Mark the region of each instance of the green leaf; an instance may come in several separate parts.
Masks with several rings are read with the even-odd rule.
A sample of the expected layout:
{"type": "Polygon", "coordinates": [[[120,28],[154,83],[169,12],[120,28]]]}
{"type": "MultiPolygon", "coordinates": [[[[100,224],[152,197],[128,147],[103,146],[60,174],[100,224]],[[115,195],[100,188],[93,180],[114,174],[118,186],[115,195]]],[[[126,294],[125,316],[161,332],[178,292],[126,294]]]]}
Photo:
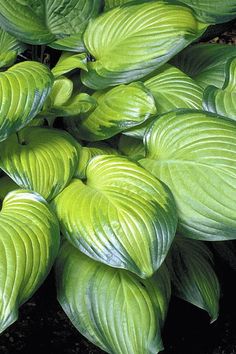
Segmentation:
{"type": "Polygon", "coordinates": [[[78,158],[80,146],[67,132],[63,131],[37,127],[29,127],[20,132],[19,139],[15,134],[0,144],[1,153],[0,160],[0,166],[20,187],[29,189],[39,193],[47,200],[54,198],[70,181],[74,174],[78,164],[78,158]]]}
{"type": "Polygon", "coordinates": [[[94,111],[83,118],[83,117],[78,118],[75,123],[76,124],[79,138],[89,141],[95,141],[104,140],[132,127],[137,126],[144,122],[152,115],[156,114],[156,108],[154,98],[141,82],[133,83],[127,85],[120,85],[99,96],[97,100],[97,106],[94,111]]]}
{"type": "MultiPolygon", "coordinates": [[[[44,104],[42,112],[40,112],[40,116],[47,117],[46,119],[50,122],[50,126],[53,121],[55,117],[72,117],[77,116],[82,113],[86,113],[92,110],[96,107],[97,103],[95,99],[89,95],[85,93],[79,93],[74,90],[73,81],[64,76],[59,76],[54,82],[52,90],[50,94],[44,104]]],[[[74,128],[72,122],[72,130],[74,128]]],[[[70,126],[70,123],[65,124],[70,126]]],[[[72,118],[72,120],[76,118],[72,118]]]]}
{"type": "Polygon", "coordinates": [[[53,74],[56,78],[67,73],[75,69],[82,69],[86,71],[87,69],[87,55],[83,53],[81,54],[76,54],[68,52],[64,52],[61,56],[55,67],[51,70],[53,74]]]}
{"type": "Polygon", "coordinates": [[[198,22],[193,15],[191,9],[175,4],[171,4],[165,1],[160,0],[141,4],[130,4],[115,8],[103,14],[90,22],[85,32],[84,37],[85,46],[95,60],[88,63],[88,72],[82,72],[82,80],[85,85],[94,89],[99,89],[123,83],[128,83],[143,77],[162,65],[202,34],[206,26],[198,22]]]}
{"type": "Polygon", "coordinates": [[[212,322],[217,319],[219,312],[219,308],[220,288],[218,279],[213,268],[213,260],[212,254],[203,242],[187,239],[182,237],[176,236],[175,240],[173,243],[167,263],[174,287],[174,293],[179,297],[186,301],[191,303],[194,305],[207,311],[211,318],[212,322]]]}
{"type": "Polygon", "coordinates": [[[115,7],[120,6],[127,3],[134,1],[135,0],[105,0],[105,8],[104,6],[105,11],[109,10],[115,7]]]}
{"type": "Polygon", "coordinates": [[[168,64],[166,64],[159,69],[154,75],[144,82],[144,84],[151,92],[155,99],[156,104],[157,108],[158,114],[162,114],[177,108],[181,108],[202,109],[202,103],[203,89],[192,79],[180,70],[168,64]]]}
{"type": "Polygon", "coordinates": [[[0,308],[0,332],[2,332],[17,319],[19,306],[29,299],[41,284],[51,269],[59,248],[59,229],[57,219],[50,210],[45,200],[37,194],[24,190],[17,190],[8,194],[3,203],[0,215],[0,290],[1,297],[0,308]]]}
{"type": "Polygon", "coordinates": [[[218,89],[217,87],[213,86],[208,86],[204,92],[204,99],[203,106],[205,110],[211,112],[236,120],[236,57],[229,60],[226,66],[226,72],[225,77],[226,77],[224,85],[222,89],[218,89]]]}
{"type": "Polygon", "coordinates": [[[189,47],[177,55],[172,62],[176,66],[194,79],[198,84],[204,88],[209,85],[213,85],[221,89],[225,80],[225,66],[227,61],[231,58],[236,56],[236,46],[232,46],[221,44],[200,44],[189,47]]]}
{"type": "MultiPolygon", "coordinates": [[[[177,68],[167,64],[152,73],[146,81],[144,81],[144,85],[149,89],[155,99],[158,115],[180,108],[202,109],[203,89],[192,79],[177,68]]],[[[152,125],[153,119],[150,120],[137,127],[130,129],[123,133],[129,136],[143,139],[146,130],[152,125]]]]}
{"type": "Polygon", "coordinates": [[[12,179],[5,175],[0,177],[0,207],[3,200],[9,192],[13,191],[14,190],[19,189],[19,187],[12,179]]]}
{"type": "Polygon", "coordinates": [[[191,7],[194,11],[198,19],[203,22],[211,24],[222,23],[230,21],[236,17],[236,4],[235,0],[229,0],[225,1],[219,0],[179,0],[183,3],[191,7]]]}
{"type": "Polygon", "coordinates": [[[87,257],[66,242],[61,251],[56,266],[58,295],[58,299],[62,307],[74,325],[85,337],[108,353],[127,354],[151,354],[159,352],[163,348],[160,334],[166,315],[170,294],[170,283],[168,271],[164,266],[150,279],[141,281],[138,277],[128,272],[108,267],[87,257]]]}
{"type": "Polygon", "coordinates": [[[236,126],[234,122],[211,114],[199,111],[180,111],[166,114],[155,122],[145,136],[145,143],[147,151],[147,158],[139,161],[148,171],[152,173],[167,185],[173,193],[177,206],[179,217],[179,229],[187,237],[209,241],[236,239],[236,218],[235,214],[236,204],[236,126]]]}
{"type": "Polygon", "coordinates": [[[82,36],[90,18],[97,15],[101,5],[101,0],[36,0],[6,0],[0,2],[0,16],[1,26],[8,32],[24,42],[32,44],[46,44],[50,43],[52,47],[63,50],[76,51],[84,50],[82,36]]]}
{"type": "MultiPolygon", "coordinates": [[[[192,8],[196,15],[199,20],[203,22],[211,24],[228,22],[236,17],[236,5],[235,0],[229,0],[225,1],[219,0],[178,0],[182,3],[192,8]]],[[[133,1],[135,0],[105,0],[105,10],[108,10],[114,7],[122,5],[133,1]]],[[[176,0],[169,0],[169,4],[170,3],[176,4],[176,0]]],[[[142,2],[147,2],[151,0],[142,0],[142,2]]]]}
{"type": "Polygon", "coordinates": [[[160,266],[164,260],[175,234],[177,221],[175,206],[172,196],[168,189],[154,177],[136,164],[123,157],[108,155],[94,157],[89,163],[86,170],[86,181],[74,180],[54,199],[52,203],[61,224],[61,229],[66,238],[76,247],[94,259],[114,267],[127,269],[144,278],[151,276],[160,266]]]}
{"type": "Polygon", "coordinates": [[[53,77],[49,69],[45,66],[36,62],[22,62],[12,67],[5,72],[0,72],[0,99],[1,103],[0,110],[0,141],[5,140],[10,134],[19,130],[25,126],[38,114],[50,92],[53,82],[53,77]]]}
{"type": "Polygon", "coordinates": [[[145,157],[145,148],[143,143],[142,140],[141,140],[131,137],[123,135],[121,135],[118,145],[119,151],[123,154],[127,156],[133,160],[136,161],[140,160],[140,159],[145,157]]]}
{"type": "Polygon", "coordinates": [[[18,54],[22,53],[26,48],[26,46],[21,42],[17,40],[17,39],[6,32],[0,27],[0,68],[4,67],[8,67],[14,64],[18,54]]]}
{"type": "Polygon", "coordinates": [[[118,153],[115,149],[111,147],[107,144],[103,142],[98,142],[94,143],[90,143],[87,147],[82,147],[80,154],[79,162],[76,173],[75,172],[75,177],[81,179],[85,179],[86,177],[86,169],[88,164],[93,157],[101,155],[117,155],[118,153]]]}

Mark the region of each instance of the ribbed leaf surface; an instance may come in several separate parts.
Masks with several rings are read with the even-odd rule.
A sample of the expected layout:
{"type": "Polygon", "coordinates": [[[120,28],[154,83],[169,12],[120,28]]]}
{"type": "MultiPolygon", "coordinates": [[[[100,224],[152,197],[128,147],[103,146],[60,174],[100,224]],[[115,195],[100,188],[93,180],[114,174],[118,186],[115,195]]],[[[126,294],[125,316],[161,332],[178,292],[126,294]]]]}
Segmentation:
{"type": "Polygon", "coordinates": [[[93,157],[101,155],[114,155],[118,154],[118,152],[107,144],[103,142],[99,142],[95,143],[91,143],[87,146],[82,148],[80,152],[79,164],[78,165],[75,175],[75,177],[81,179],[85,179],[86,177],[86,172],[87,166],[89,162],[93,157]]]}
{"type": "Polygon", "coordinates": [[[67,132],[56,130],[37,127],[30,127],[23,130],[20,135],[21,145],[19,142],[16,135],[13,135],[0,144],[1,153],[0,160],[1,167],[20,187],[29,189],[39,193],[46,199],[49,200],[53,198],[67,185],[74,174],[78,164],[79,149],[79,145],[67,132]]]}
{"type": "Polygon", "coordinates": [[[97,100],[97,107],[89,114],[84,118],[80,118],[76,120],[79,138],[89,141],[98,141],[107,139],[115,135],[132,127],[138,126],[147,120],[152,115],[156,114],[156,108],[154,98],[148,89],[141,83],[132,83],[128,85],[121,85],[114,88],[103,94],[101,94],[97,100]]]}
{"type": "Polygon", "coordinates": [[[221,89],[225,81],[225,66],[227,61],[231,58],[236,56],[236,46],[232,46],[221,44],[200,44],[189,47],[177,55],[173,60],[173,64],[190,76],[201,86],[204,88],[209,85],[213,85],[221,89]]]}
{"type": "Polygon", "coordinates": [[[61,224],[62,231],[69,241],[86,254],[95,259],[115,267],[128,269],[144,278],[152,275],[160,266],[164,260],[175,234],[177,219],[172,196],[165,186],[142,168],[125,158],[111,155],[96,156],[89,162],[86,172],[86,181],[74,180],[52,202],[61,224]]]}
{"type": "Polygon", "coordinates": [[[44,280],[51,268],[58,251],[59,245],[59,230],[58,223],[54,215],[49,209],[45,200],[40,196],[25,190],[17,190],[8,194],[3,203],[2,209],[0,213],[0,318],[0,333],[4,330],[17,319],[19,306],[30,298],[44,280]]]}
{"type": "Polygon", "coordinates": [[[229,120],[199,111],[187,111],[185,112],[172,112],[165,115],[154,123],[146,135],[147,158],[140,161],[142,165],[169,186],[175,198],[180,219],[179,227],[187,237],[205,240],[224,240],[236,238],[236,217],[235,213],[236,203],[236,124],[229,120]]]}
{"type": "Polygon", "coordinates": [[[212,322],[217,319],[219,311],[219,307],[220,289],[218,280],[213,267],[212,254],[204,243],[200,241],[192,240],[176,236],[175,240],[172,246],[169,258],[167,264],[170,271],[171,277],[174,287],[174,291],[177,296],[207,311],[211,318],[212,322]]]}
{"type": "Polygon", "coordinates": [[[143,83],[151,92],[154,97],[156,102],[157,110],[158,114],[162,114],[174,109],[181,108],[202,109],[202,102],[203,90],[195,81],[185,74],[180,70],[168,64],[167,64],[157,71],[155,75],[143,83]]]}
{"type": "Polygon", "coordinates": [[[171,4],[165,1],[160,0],[146,3],[125,5],[125,6],[115,8],[107,12],[90,22],[85,32],[84,37],[85,46],[96,60],[88,63],[88,72],[83,72],[82,79],[84,84],[94,89],[99,89],[123,83],[127,83],[140,78],[146,75],[167,61],[200,35],[203,31],[203,25],[198,22],[189,8],[175,4],[171,4]]]}
{"type": "Polygon", "coordinates": [[[17,0],[6,0],[0,2],[0,18],[3,28],[24,42],[32,44],[47,44],[53,42],[52,46],[59,49],[76,51],[84,48],[82,39],[82,35],[90,18],[98,13],[101,4],[101,0],[36,0],[29,0],[25,1],[17,0]]]}
{"type": "Polygon", "coordinates": [[[6,32],[0,27],[0,68],[2,67],[6,67],[10,66],[14,63],[16,59],[18,54],[24,51],[26,47],[23,43],[17,40],[17,39],[6,32]]]}
{"type": "Polygon", "coordinates": [[[205,110],[224,116],[228,117],[236,121],[236,58],[232,58],[234,59],[230,59],[226,66],[226,77],[224,85],[222,89],[218,89],[217,87],[211,86],[207,87],[204,93],[204,104],[203,106],[205,110]]]}
{"type": "Polygon", "coordinates": [[[127,354],[151,354],[159,352],[162,348],[162,344],[160,335],[160,331],[165,319],[170,295],[170,286],[169,275],[166,268],[162,267],[158,273],[151,279],[142,281],[134,275],[128,272],[108,267],[89,258],[84,255],[67,243],[62,248],[57,264],[58,299],[65,312],[77,329],[87,338],[108,353],[127,354]]]}
{"type": "Polygon", "coordinates": [[[53,76],[47,67],[39,63],[27,61],[17,64],[6,71],[0,73],[0,100],[1,104],[0,109],[0,141],[4,140],[12,133],[19,130],[25,126],[37,115],[41,108],[51,89],[53,82],[53,76]]]}

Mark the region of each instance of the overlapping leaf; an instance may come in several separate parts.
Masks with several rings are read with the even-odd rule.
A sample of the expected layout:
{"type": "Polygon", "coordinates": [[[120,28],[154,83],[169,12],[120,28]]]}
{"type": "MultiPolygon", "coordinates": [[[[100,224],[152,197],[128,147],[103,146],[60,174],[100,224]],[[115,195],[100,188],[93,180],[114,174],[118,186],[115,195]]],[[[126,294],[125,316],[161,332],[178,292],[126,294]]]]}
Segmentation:
{"type": "Polygon", "coordinates": [[[158,114],[162,114],[174,109],[181,108],[202,109],[202,102],[203,90],[195,81],[185,74],[180,70],[168,64],[167,64],[160,69],[154,75],[144,82],[144,84],[151,92],[155,99],[157,107],[158,114]]]}
{"type": "MultiPolygon", "coordinates": [[[[77,92],[74,89],[73,81],[64,76],[60,76],[55,80],[50,94],[45,102],[43,108],[41,113],[40,111],[40,116],[46,117],[49,121],[53,121],[54,117],[72,117],[77,116],[81,113],[86,113],[91,110],[91,111],[96,107],[97,103],[95,99],[89,95],[85,93],[81,93],[77,92]]],[[[67,125],[70,126],[69,122],[67,125]]]]}
{"type": "Polygon", "coordinates": [[[127,136],[123,135],[120,136],[118,147],[120,152],[133,160],[137,161],[144,157],[145,157],[145,148],[143,143],[142,140],[127,136]]]}
{"type": "Polygon", "coordinates": [[[177,236],[172,246],[169,258],[167,264],[170,271],[171,279],[174,286],[174,291],[176,295],[185,300],[207,311],[211,317],[211,320],[214,321],[218,318],[219,306],[220,289],[218,280],[212,265],[213,265],[212,254],[203,242],[188,239],[177,236]]]}
{"type": "Polygon", "coordinates": [[[8,193],[14,190],[19,189],[19,187],[11,178],[6,175],[0,177],[0,207],[1,207],[3,199],[5,198],[8,193]]]}
{"type": "Polygon", "coordinates": [[[76,119],[75,124],[76,124],[79,138],[89,141],[95,141],[104,140],[113,136],[132,127],[138,126],[144,122],[149,118],[156,113],[156,108],[154,99],[152,95],[140,81],[136,83],[132,83],[128,85],[121,85],[116,87],[101,95],[97,99],[97,107],[89,114],[83,118],[76,119]]]}
{"type": "Polygon", "coordinates": [[[14,0],[5,0],[0,3],[0,18],[2,27],[10,33],[24,42],[34,44],[46,44],[50,43],[54,48],[66,50],[77,51],[84,49],[82,37],[84,31],[90,18],[98,14],[101,4],[101,0],[37,0],[39,1],[31,0],[24,1],[14,0]]]}
{"type": "MultiPolygon", "coordinates": [[[[202,109],[203,90],[195,81],[178,69],[168,64],[166,64],[152,74],[150,76],[144,83],[144,84],[150,91],[155,99],[158,115],[168,112],[175,109],[183,108],[202,109]]],[[[152,120],[137,127],[130,129],[123,134],[142,139],[148,127],[152,124],[152,120]]]]}
{"type": "Polygon", "coordinates": [[[111,147],[107,144],[103,142],[100,142],[96,143],[91,143],[87,146],[81,148],[79,162],[75,175],[75,177],[81,179],[85,179],[86,177],[86,169],[89,162],[93,157],[101,155],[117,155],[118,153],[115,149],[111,147]]]}
{"type": "Polygon", "coordinates": [[[45,198],[49,200],[53,198],[67,185],[74,174],[78,164],[79,152],[80,145],[66,132],[50,129],[35,127],[29,127],[20,132],[19,141],[16,135],[13,135],[0,144],[1,151],[0,162],[1,167],[20,187],[29,189],[39,193],[45,198]]]}
{"type": "Polygon", "coordinates": [[[84,84],[94,89],[100,89],[122,83],[127,83],[145,76],[152,71],[166,62],[177,53],[200,35],[206,27],[205,27],[196,20],[190,8],[160,0],[146,3],[132,4],[115,8],[107,12],[90,22],[85,32],[84,37],[85,46],[91,54],[95,60],[88,63],[88,72],[83,72],[82,79],[84,84]]]}
{"type": "Polygon", "coordinates": [[[56,267],[57,273],[58,295],[59,302],[74,325],[84,336],[108,353],[127,354],[147,354],[156,353],[162,350],[162,344],[160,332],[164,322],[168,306],[170,294],[170,282],[168,273],[166,267],[162,267],[156,275],[150,279],[141,281],[138,277],[128,272],[108,267],[87,257],[66,242],[61,250],[56,267]]]}
{"type": "Polygon", "coordinates": [[[4,140],[12,133],[19,130],[28,124],[39,112],[51,89],[53,82],[53,76],[47,67],[37,62],[22,62],[12,67],[5,72],[0,72],[0,99],[1,103],[0,110],[0,141],[4,140]]]}
{"type": "Polygon", "coordinates": [[[86,170],[86,182],[74,179],[53,201],[53,206],[60,221],[62,231],[69,241],[83,252],[93,258],[111,266],[128,269],[144,278],[151,276],[160,266],[164,260],[175,234],[177,221],[175,207],[171,193],[165,186],[149,173],[139,166],[123,157],[108,155],[94,157],[89,163],[86,170]]]}
{"type": "Polygon", "coordinates": [[[17,55],[25,50],[25,45],[21,42],[17,40],[17,39],[6,32],[0,27],[0,68],[3,67],[7,67],[12,65],[15,61],[17,57],[17,55]]]}
{"type": "Polygon", "coordinates": [[[191,7],[200,21],[211,24],[219,23],[223,23],[231,20],[236,17],[236,5],[235,0],[229,0],[225,1],[219,0],[179,0],[183,3],[191,7]]]}
{"type": "Polygon", "coordinates": [[[87,70],[87,58],[86,54],[82,53],[83,54],[76,54],[68,52],[63,52],[58,62],[54,68],[52,70],[53,75],[57,78],[58,77],[67,73],[75,69],[80,69],[87,70]]]}
{"type": "MultiPolygon", "coordinates": [[[[225,1],[217,0],[211,1],[213,0],[180,0],[180,2],[192,8],[200,21],[211,24],[220,23],[224,23],[233,19],[236,17],[236,5],[235,0],[229,0],[225,1]]],[[[134,0],[105,0],[105,9],[108,10],[114,7],[118,6],[134,1],[134,0]]],[[[170,3],[176,3],[176,0],[169,0],[170,3]]],[[[138,1],[147,2],[151,0],[135,0],[138,1]]],[[[155,0],[158,1],[160,0],[155,0]]]]}
{"type": "Polygon", "coordinates": [[[203,106],[205,110],[224,116],[231,118],[236,121],[236,57],[229,60],[226,66],[226,77],[224,85],[222,89],[218,89],[218,88],[214,86],[210,86],[205,90],[204,95],[204,104],[203,106]]]}
{"type": "Polygon", "coordinates": [[[192,111],[180,112],[168,113],[155,122],[145,136],[147,152],[147,158],[140,161],[142,165],[169,186],[175,198],[180,219],[179,227],[187,237],[205,240],[224,240],[236,238],[236,218],[235,214],[236,202],[236,126],[234,122],[205,112],[192,111]]]}
{"type": "Polygon", "coordinates": [[[0,333],[4,330],[17,319],[19,306],[31,297],[44,280],[50,270],[58,251],[59,245],[59,227],[56,218],[49,209],[45,200],[37,194],[24,190],[17,190],[8,194],[3,203],[2,209],[0,213],[0,292],[1,296],[0,309],[0,333]]]}
{"type": "Polygon", "coordinates": [[[173,64],[180,68],[184,72],[190,76],[200,85],[204,88],[209,85],[213,85],[221,89],[225,81],[225,66],[227,61],[231,58],[236,56],[236,46],[232,46],[221,44],[200,44],[189,47],[177,55],[173,60],[173,64]]]}

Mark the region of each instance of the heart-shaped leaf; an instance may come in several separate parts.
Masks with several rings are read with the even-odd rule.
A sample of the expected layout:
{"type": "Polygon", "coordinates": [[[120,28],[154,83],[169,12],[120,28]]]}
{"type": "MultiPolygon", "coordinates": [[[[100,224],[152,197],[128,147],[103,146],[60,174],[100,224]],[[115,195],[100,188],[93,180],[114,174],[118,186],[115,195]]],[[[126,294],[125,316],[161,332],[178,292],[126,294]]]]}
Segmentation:
{"type": "Polygon", "coordinates": [[[90,18],[98,13],[101,5],[101,0],[36,0],[6,0],[0,2],[0,18],[2,27],[7,31],[24,42],[32,44],[50,44],[55,48],[66,50],[78,51],[84,49],[82,37],[84,31],[90,18]]]}
{"type": "Polygon", "coordinates": [[[228,117],[236,121],[236,57],[228,61],[225,71],[226,71],[225,77],[226,77],[224,85],[222,89],[218,89],[217,87],[213,86],[209,86],[204,92],[204,102],[203,106],[205,110],[224,116],[228,117]]]}
{"type": "Polygon", "coordinates": [[[179,228],[185,236],[208,241],[234,239],[236,238],[236,191],[235,187],[236,179],[236,124],[232,121],[208,113],[196,111],[172,112],[163,116],[155,122],[145,136],[145,143],[147,151],[147,157],[139,162],[168,186],[174,195],[180,219],[179,228]]]}
{"type": "Polygon", "coordinates": [[[199,44],[187,48],[176,56],[173,60],[173,64],[177,66],[181,70],[194,79],[198,84],[204,88],[209,85],[213,85],[221,89],[225,81],[225,66],[227,61],[231,58],[236,56],[236,46],[232,46],[221,44],[199,44]]]}
{"type": "Polygon", "coordinates": [[[29,189],[39,193],[46,199],[49,200],[53,198],[67,185],[74,174],[78,164],[78,160],[80,145],[67,132],[63,131],[37,127],[29,127],[20,132],[20,142],[15,134],[0,144],[1,154],[0,159],[1,167],[20,187],[29,189]]]}
{"type": "Polygon", "coordinates": [[[0,27],[0,68],[3,67],[7,67],[13,65],[16,59],[18,54],[22,52],[26,49],[26,46],[21,42],[17,40],[17,39],[6,32],[0,27]]]}
{"type": "Polygon", "coordinates": [[[58,300],[75,327],[87,338],[108,353],[127,354],[135,353],[144,354],[151,354],[156,353],[163,349],[160,332],[166,316],[170,294],[170,283],[168,271],[164,265],[151,279],[141,281],[138,277],[128,272],[108,267],[85,256],[68,243],[65,243],[61,251],[56,266],[58,293],[58,300]]]}
{"type": "Polygon", "coordinates": [[[43,104],[50,92],[53,82],[53,76],[48,68],[40,63],[27,61],[17,64],[6,71],[0,73],[0,103],[1,101],[0,110],[0,141],[5,140],[10,134],[19,130],[28,124],[38,113],[42,109],[43,104]]]}
{"type": "Polygon", "coordinates": [[[83,72],[82,79],[83,83],[87,86],[94,89],[99,89],[123,83],[128,83],[143,77],[166,62],[172,57],[200,35],[206,27],[199,23],[195,18],[190,8],[184,7],[178,4],[171,4],[163,0],[145,3],[129,4],[115,8],[103,14],[89,23],[84,35],[84,41],[87,49],[95,59],[88,63],[88,72],[83,72]]]}
{"type": "Polygon", "coordinates": [[[141,82],[133,83],[127,85],[121,85],[116,87],[101,95],[97,99],[97,107],[89,114],[85,117],[76,119],[75,123],[77,127],[77,132],[80,139],[91,141],[105,140],[115,135],[120,132],[139,125],[156,113],[156,108],[154,98],[141,82]]]}
{"type": "Polygon", "coordinates": [[[218,279],[213,268],[213,260],[212,254],[204,243],[200,241],[192,240],[177,236],[176,237],[172,245],[167,264],[170,271],[171,279],[173,283],[175,295],[207,311],[211,318],[212,322],[217,319],[219,311],[220,288],[218,279]]]}
{"type": "Polygon", "coordinates": [[[52,204],[61,223],[62,231],[69,241],[86,254],[95,259],[114,267],[127,269],[144,278],[152,275],[160,266],[164,260],[175,234],[177,221],[175,206],[171,193],[163,184],[145,170],[134,163],[123,157],[108,155],[94,157],[89,163],[86,170],[86,181],[74,180],[53,200],[52,204]]]}
{"type": "Polygon", "coordinates": [[[19,306],[29,299],[41,284],[47,275],[51,268],[58,251],[59,245],[59,226],[56,218],[49,208],[45,200],[37,194],[24,190],[17,190],[8,194],[3,203],[0,215],[0,295],[1,299],[0,304],[0,333],[4,330],[17,319],[19,306]]]}

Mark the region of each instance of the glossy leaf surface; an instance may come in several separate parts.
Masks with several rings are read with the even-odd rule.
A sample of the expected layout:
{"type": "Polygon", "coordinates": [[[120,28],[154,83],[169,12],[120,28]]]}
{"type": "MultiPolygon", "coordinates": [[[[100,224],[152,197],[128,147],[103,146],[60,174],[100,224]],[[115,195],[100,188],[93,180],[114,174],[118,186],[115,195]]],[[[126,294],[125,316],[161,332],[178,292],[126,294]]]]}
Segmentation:
{"type": "Polygon", "coordinates": [[[86,181],[74,180],[54,199],[52,203],[61,224],[62,232],[73,245],[89,256],[113,267],[124,268],[133,272],[144,278],[151,276],[160,266],[164,260],[175,234],[177,221],[175,207],[171,194],[167,188],[153,176],[134,163],[123,157],[108,155],[94,157],[89,163],[86,170],[86,181]]]}
{"type": "Polygon", "coordinates": [[[94,89],[101,89],[123,83],[128,83],[143,77],[166,62],[195,39],[203,33],[205,27],[197,21],[190,9],[177,4],[172,4],[162,1],[152,1],[147,3],[131,4],[115,8],[103,14],[90,22],[85,32],[84,37],[85,46],[95,60],[88,63],[88,72],[83,72],[82,79],[83,83],[87,86],[94,89]]]}
{"type": "Polygon", "coordinates": [[[90,18],[98,13],[101,4],[101,0],[36,0],[29,0],[25,1],[15,0],[6,0],[0,2],[0,16],[1,24],[4,29],[24,42],[32,44],[46,44],[50,43],[54,48],[75,51],[84,49],[82,37],[84,31],[90,18]]]}
{"type": "Polygon", "coordinates": [[[204,104],[203,106],[205,110],[236,120],[236,57],[229,60],[226,66],[226,77],[224,85],[222,89],[218,89],[217,87],[213,86],[208,86],[204,93],[204,104]]]}
{"type": "Polygon", "coordinates": [[[80,145],[66,132],[46,128],[30,127],[23,130],[19,137],[20,141],[18,141],[17,136],[13,135],[0,144],[1,153],[0,160],[1,168],[22,188],[26,188],[35,191],[42,195],[45,199],[49,200],[53,198],[67,185],[74,174],[78,164],[79,153],[80,145]]]}
{"type": "Polygon", "coordinates": [[[97,107],[89,114],[85,117],[76,120],[76,123],[78,131],[78,135],[81,139],[89,141],[95,141],[104,140],[113,136],[132,127],[138,126],[144,122],[149,118],[156,113],[156,108],[153,96],[145,86],[141,83],[132,83],[128,85],[120,85],[99,96],[97,100],[97,107]]]}
{"type": "Polygon", "coordinates": [[[25,126],[38,114],[50,92],[53,82],[53,77],[49,69],[45,66],[36,62],[30,62],[26,61],[15,65],[5,72],[0,72],[0,99],[1,103],[0,110],[0,141],[5,140],[10,134],[19,130],[25,126]]]}
{"type": "Polygon", "coordinates": [[[199,111],[179,111],[164,115],[154,123],[146,135],[145,140],[147,152],[147,158],[139,161],[146,169],[168,185],[174,196],[176,202],[180,220],[179,227],[185,236],[206,241],[236,239],[236,218],[235,214],[236,202],[236,192],[235,188],[236,176],[236,124],[229,120],[207,113],[199,111]]]}
{"type": "Polygon", "coordinates": [[[213,258],[211,253],[205,243],[180,237],[177,235],[171,249],[167,264],[170,271],[171,279],[174,286],[174,293],[179,297],[207,311],[211,318],[212,322],[217,319],[219,312],[219,308],[220,288],[218,279],[213,268],[213,258]]]}
{"type": "Polygon", "coordinates": [[[19,306],[29,299],[45,279],[52,266],[58,251],[59,245],[59,227],[56,218],[49,208],[45,200],[37,194],[24,190],[10,192],[4,200],[0,214],[0,292],[1,296],[0,309],[0,332],[3,331],[17,319],[19,306]]]}
{"type": "Polygon", "coordinates": [[[170,294],[170,284],[169,275],[166,268],[162,267],[158,273],[150,279],[141,281],[138,277],[128,272],[108,267],[89,258],[84,255],[67,243],[63,247],[57,262],[57,268],[58,300],[69,318],[77,329],[88,339],[108,353],[127,354],[146,354],[157,353],[162,349],[162,345],[160,331],[163,325],[167,310],[170,294]]]}

